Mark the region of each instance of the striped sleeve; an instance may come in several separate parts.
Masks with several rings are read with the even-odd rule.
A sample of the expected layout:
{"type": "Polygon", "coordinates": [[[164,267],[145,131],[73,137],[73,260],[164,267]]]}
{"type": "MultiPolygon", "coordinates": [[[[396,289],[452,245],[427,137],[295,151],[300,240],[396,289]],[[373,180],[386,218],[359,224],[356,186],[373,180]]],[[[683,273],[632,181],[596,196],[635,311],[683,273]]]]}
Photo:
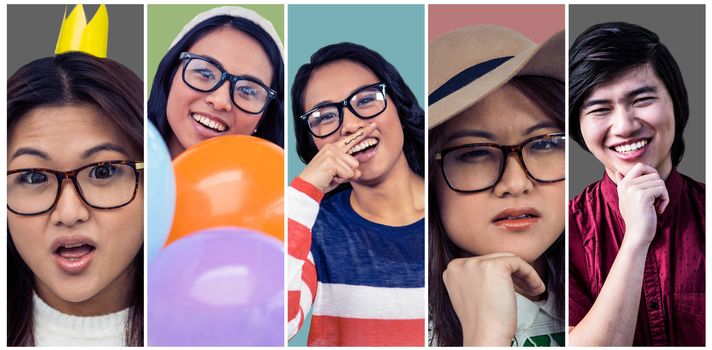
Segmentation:
{"type": "Polygon", "coordinates": [[[292,182],[287,192],[287,199],[289,207],[288,218],[288,318],[288,338],[295,336],[303,324],[306,313],[310,310],[314,300],[317,287],[317,276],[313,258],[310,253],[311,241],[311,230],[316,220],[319,210],[319,205],[324,194],[311,184],[297,177],[292,182]]]}

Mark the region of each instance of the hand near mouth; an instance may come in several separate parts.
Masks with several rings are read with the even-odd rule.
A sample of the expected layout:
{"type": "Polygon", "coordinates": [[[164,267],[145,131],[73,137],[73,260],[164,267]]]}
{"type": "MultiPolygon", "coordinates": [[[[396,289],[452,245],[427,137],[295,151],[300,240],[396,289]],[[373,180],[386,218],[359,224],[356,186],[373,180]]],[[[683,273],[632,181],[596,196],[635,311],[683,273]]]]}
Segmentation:
{"type": "Polygon", "coordinates": [[[494,253],[476,257],[455,259],[451,261],[443,274],[443,280],[455,311],[462,326],[463,346],[510,346],[516,327],[517,313],[515,291],[523,295],[536,296],[545,292],[545,285],[533,267],[514,253],[494,253]]]}
{"type": "Polygon", "coordinates": [[[626,226],[626,233],[624,239],[642,245],[648,244],[653,240],[657,225],[657,214],[662,214],[669,203],[669,196],[664,182],[661,178],[656,169],[651,166],[639,162],[624,176],[618,171],[615,175],[618,183],[619,209],[626,226]]]}
{"type": "Polygon", "coordinates": [[[333,143],[324,145],[304,169],[299,177],[315,186],[325,194],[343,183],[357,180],[361,175],[359,168],[359,161],[348,153],[352,148],[367,137],[376,130],[376,123],[371,123],[365,128],[359,130],[352,134],[339,139],[333,143]]]}

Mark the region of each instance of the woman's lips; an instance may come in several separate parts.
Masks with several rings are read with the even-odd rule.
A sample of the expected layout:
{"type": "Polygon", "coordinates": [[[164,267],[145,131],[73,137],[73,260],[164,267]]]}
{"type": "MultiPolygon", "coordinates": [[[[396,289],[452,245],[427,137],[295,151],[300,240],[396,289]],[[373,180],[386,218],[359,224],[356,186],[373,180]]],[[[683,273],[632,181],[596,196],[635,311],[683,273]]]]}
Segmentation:
{"type": "Polygon", "coordinates": [[[79,274],[87,269],[96,253],[96,246],[91,240],[81,237],[75,237],[71,238],[63,238],[55,240],[52,246],[52,255],[55,262],[60,269],[69,274],[79,274]]]}
{"type": "Polygon", "coordinates": [[[78,274],[82,272],[87,269],[95,254],[95,249],[93,248],[84,254],[76,257],[68,257],[55,253],[54,255],[54,259],[59,268],[69,274],[78,274]]]}
{"type": "Polygon", "coordinates": [[[347,152],[351,155],[360,163],[366,162],[374,157],[378,149],[380,144],[380,140],[373,138],[369,138],[365,140],[356,145],[351,149],[347,152]]]}
{"type": "Polygon", "coordinates": [[[503,229],[513,232],[520,232],[528,230],[540,220],[540,214],[536,209],[528,207],[524,207],[522,208],[512,208],[506,209],[497,214],[493,220],[492,219],[493,224],[503,229]]]}
{"type": "Polygon", "coordinates": [[[231,129],[224,123],[217,118],[205,114],[197,113],[191,113],[189,117],[192,125],[197,134],[202,138],[206,139],[224,135],[231,129]],[[203,124],[203,123],[207,123],[214,126],[212,128],[203,124]],[[217,130],[217,128],[224,129],[221,131],[217,130]],[[204,121],[201,123],[199,120],[204,121]]]}

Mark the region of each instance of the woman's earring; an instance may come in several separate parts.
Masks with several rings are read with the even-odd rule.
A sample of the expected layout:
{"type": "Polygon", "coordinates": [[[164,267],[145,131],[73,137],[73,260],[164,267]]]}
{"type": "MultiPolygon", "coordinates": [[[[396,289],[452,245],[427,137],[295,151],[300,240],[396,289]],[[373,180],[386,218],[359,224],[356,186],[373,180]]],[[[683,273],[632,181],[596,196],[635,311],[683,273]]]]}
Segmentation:
{"type": "Polygon", "coordinates": [[[253,134],[257,133],[257,129],[258,130],[256,127],[253,131],[253,134]]]}

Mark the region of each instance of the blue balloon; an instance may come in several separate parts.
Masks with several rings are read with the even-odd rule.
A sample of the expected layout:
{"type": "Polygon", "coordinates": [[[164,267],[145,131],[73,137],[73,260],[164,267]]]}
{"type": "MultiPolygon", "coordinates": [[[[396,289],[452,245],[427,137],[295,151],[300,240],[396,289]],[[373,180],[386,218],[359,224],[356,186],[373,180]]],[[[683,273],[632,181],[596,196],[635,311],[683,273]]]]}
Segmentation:
{"type": "Polygon", "coordinates": [[[147,252],[150,265],[156,254],[164,245],[169,234],[175,210],[176,192],[175,176],[169,151],[160,133],[153,124],[149,121],[147,132],[147,144],[148,158],[146,172],[148,176],[148,243],[147,252]]]}
{"type": "Polygon", "coordinates": [[[148,346],[269,346],[282,347],[284,342],[284,258],[282,242],[264,233],[232,227],[205,229],[191,234],[172,243],[159,253],[148,271],[148,346]]]}

